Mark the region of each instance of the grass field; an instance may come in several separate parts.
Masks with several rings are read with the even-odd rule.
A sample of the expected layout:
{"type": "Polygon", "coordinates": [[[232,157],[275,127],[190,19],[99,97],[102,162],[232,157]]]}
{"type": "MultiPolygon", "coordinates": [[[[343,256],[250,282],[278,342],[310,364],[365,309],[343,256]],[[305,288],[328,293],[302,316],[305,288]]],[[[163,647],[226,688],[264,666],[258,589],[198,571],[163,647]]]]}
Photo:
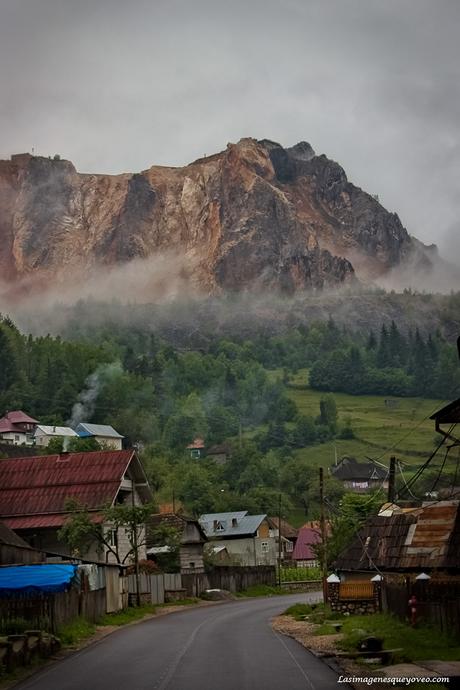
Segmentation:
{"type": "MultiPolygon", "coordinates": [[[[445,401],[417,398],[399,398],[387,396],[354,396],[342,393],[333,393],[339,416],[339,425],[350,419],[356,438],[348,440],[337,439],[330,442],[298,450],[296,455],[309,461],[313,466],[332,465],[335,461],[335,456],[351,455],[362,461],[367,457],[376,459],[383,455],[380,460],[387,465],[390,455],[395,455],[404,463],[420,466],[434,448],[435,438],[434,422],[429,420],[429,416],[443,405],[445,401]]],[[[316,417],[319,413],[319,405],[323,392],[313,390],[308,387],[308,370],[301,370],[291,379],[288,394],[295,402],[301,414],[310,415],[316,417]]],[[[281,371],[271,371],[270,376],[274,378],[281,376],[281,371]]]]}

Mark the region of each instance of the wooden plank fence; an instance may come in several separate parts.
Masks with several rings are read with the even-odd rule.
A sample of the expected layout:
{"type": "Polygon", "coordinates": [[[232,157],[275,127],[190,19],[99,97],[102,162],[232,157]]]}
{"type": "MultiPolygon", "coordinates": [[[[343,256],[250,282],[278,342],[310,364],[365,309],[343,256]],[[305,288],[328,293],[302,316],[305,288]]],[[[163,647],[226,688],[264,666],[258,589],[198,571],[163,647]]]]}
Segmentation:
{"type": "Polygon", "coordinates": [[[408,602],[411,595],[415,595],[417,602],[417,620],[419,624],[428,624],[435,625],[444,632],[448,634],[460,635],[460,580],[445,579],[408,584],[404,583],[386,583],[383,589],[383,606],[384,610],[392,613],[403,620],[409,620],[409,609],[408,602]]]}

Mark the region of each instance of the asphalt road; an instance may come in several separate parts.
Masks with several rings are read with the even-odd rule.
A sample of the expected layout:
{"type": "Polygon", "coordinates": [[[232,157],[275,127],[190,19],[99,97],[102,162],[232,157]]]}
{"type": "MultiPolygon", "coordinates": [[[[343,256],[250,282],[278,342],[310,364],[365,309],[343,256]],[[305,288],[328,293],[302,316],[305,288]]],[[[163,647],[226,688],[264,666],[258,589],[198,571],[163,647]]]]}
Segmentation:
{"type": "Polygon", "coordinates": [[[337,685],[337,675],[326,665],[293,640],[274,632],[270,627],[269,619],[285,610],[291,604],[315,595],[300,594],[278,597],[236,601],[208,607],[185,610],[149,620],[134,626],[122,628],[104,639],[39,672],[14,688],[24,690],[152,690],[329,690],[346,687],[337,685]]]}

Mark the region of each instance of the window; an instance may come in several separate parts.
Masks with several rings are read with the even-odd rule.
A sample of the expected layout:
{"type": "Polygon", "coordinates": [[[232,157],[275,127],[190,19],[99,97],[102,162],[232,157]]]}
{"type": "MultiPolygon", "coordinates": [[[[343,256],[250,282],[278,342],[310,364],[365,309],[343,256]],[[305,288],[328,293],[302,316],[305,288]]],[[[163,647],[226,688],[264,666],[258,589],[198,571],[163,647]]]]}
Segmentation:
{"type": "Polygon", "coordinates": [[[118,539],[117,530],[115,529],[111,529],[107,534],[106,540],[110,547],[117,547],[118,543],[118,539]]]}
{"type": "Polygon", "coordinates": [[[266,541],[262,541],[261,544],[261,552],[264,553],[268,553],[269,551],[269,543],[266,541]]]}
{"type": "Polygon", "coordinates": [[[288,552],[292,552],[293,550],[293,544],[291,541],[287,541],[286,543],[285,541],[285,551],[288,552]]]}
{"type": "Polygon", "coordinates": [[[19,435],[15,435],[15,442],[19,442],[20,439],[19,435]]]}

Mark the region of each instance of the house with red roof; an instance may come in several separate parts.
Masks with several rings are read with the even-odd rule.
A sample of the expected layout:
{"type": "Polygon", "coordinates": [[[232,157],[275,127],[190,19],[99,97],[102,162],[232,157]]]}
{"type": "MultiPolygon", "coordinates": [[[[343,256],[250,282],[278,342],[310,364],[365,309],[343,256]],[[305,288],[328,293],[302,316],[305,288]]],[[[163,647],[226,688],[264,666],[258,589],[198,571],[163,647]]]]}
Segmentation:
{"type": "Polygon", "coordinates": [[[292,560],[300,567],[314,567],[318,566],[318,558],[314,550],[315,545],[321,543],[321,536],[319,530],[309,527],[303,527],[299,529],[297,539],[292,556],[292,560]]]}
{"type": "MultiPolygon", "coordinates": [[[[36,549],[68,555],[72,555],[69,545],[60,540],[58,532],[71,515],[67,501],[73,499],[86,508],[95,524],[99,522],[117,548],[121,562],[132,549],[125,529],[110,530],[110,525],[104,524],[102,512],[105,507],[119,504],[138,505],[149,503],[153,497],[143,468],[135,452],[130,450],[66,453],[43,456],[0,459],[0,520],[36,549]]],[[[90,560],[112,562],[116,559],[108,548],[95,541],[82,556],[90,560]]],[[[145,535],[139,534],[139,559],[145,558],[145,535]]]]}
{"type": "Polygon", "coordinates": [[[22,411],[19,410],[6,413],[0,420],[0,439],[3,443],[7,443],[13,445],[23,445],[32,446],[34,443],[34,433],[39,422],[22,411]]]}

